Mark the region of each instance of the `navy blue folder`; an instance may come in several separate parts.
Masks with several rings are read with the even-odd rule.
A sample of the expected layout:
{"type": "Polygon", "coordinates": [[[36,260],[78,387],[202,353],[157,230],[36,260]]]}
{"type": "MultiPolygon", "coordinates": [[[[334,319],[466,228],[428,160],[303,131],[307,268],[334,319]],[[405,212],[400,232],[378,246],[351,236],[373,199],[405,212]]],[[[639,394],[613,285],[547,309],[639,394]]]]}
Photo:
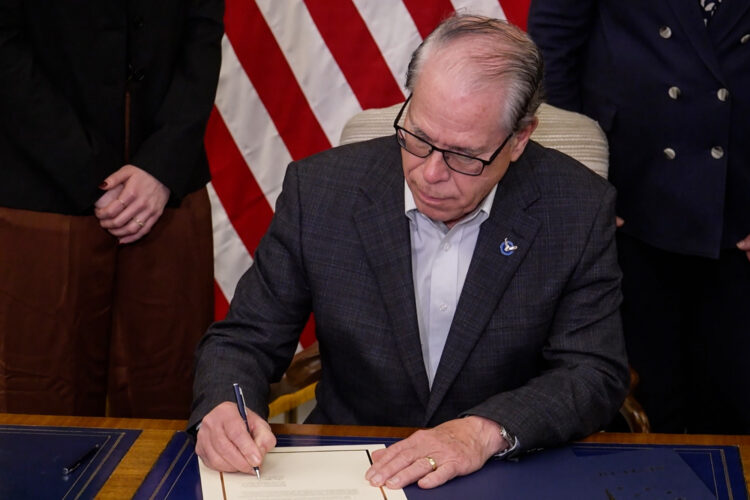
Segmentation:
{"type": "Polygon", "coordinates": [[[0,499],[89,499],[94,498],[138,436],[141,430],[96,428],[0,425],[0,499]],[[86,457],[77,468],[67,475],[63,473],[63,469],[75,463],[82,457],[86,457]]]}
{"type": "MultiPolygon", "coordinates": [[[[490,461],[480,470],[470,475],[457,478],[434,490],[421,490],[415,484],[404,489],[409,500],[486,499],[509,499],[548,498],[563,499],[600,498],[604,500],[630,498],[679,498],[679,491],[637,491],[631,486],[642,483],[640,473],[658,473],[658,469],[647,463],[647,450],[676,452],[693,473],[695,480],[702,484],[712,497],[719,499],[739,500],[748,499],[738,447],[732,446],[654,445],[633,445],[586,443],[575,443],[568,446],[533,454],[514,462],[490,461]],[[629,464],[626,469],[600,473],[589,481],[581,480],[571,466],[577,458],[583,462],[597,460],[605,467],[614,464],[629,464]]],[[[185,432],[177,432],[164,451],[135,495],[134,499],[202,499],[197,459],[192,441],[185,432]]],[[[344,437],[332,436],[297,436],[277,435],[278,446],[312,446],[346,444],[382,443],[388,445],[396,440],[388,438],[344,437]]]]}

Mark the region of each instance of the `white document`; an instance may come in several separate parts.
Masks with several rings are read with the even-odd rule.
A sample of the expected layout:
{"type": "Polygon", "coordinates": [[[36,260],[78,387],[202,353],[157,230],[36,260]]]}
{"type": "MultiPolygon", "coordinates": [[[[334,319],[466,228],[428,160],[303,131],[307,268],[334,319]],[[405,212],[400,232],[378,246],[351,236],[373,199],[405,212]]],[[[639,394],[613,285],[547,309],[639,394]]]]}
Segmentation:
{"type": "Polygon", "coordinates": [[[384,448],[383,444],[368,445],[278,447],[265,454],[259,481],[254,474],[217,472],[209,468],[199,459],[201,486],[204,500],[272,499],[277,500],[288,500],[302,498],[309,500],[357,500],[361,499],[384,500],[407,500],[404,491],[373,487],[363,478],[371,464],[370,453],[375,450],[384,448]]]}

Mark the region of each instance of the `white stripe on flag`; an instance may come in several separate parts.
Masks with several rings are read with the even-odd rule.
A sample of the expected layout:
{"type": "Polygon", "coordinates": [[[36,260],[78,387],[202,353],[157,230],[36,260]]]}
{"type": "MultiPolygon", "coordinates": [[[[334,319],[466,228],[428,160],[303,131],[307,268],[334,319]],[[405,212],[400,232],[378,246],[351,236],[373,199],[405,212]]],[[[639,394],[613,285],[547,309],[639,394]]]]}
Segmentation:
{"type": "Polygon", "coordinates": [[[291,160],[291,156],[288,151],[255,89],[245,73],[226,35],[222,41],[222,63],[215,104],[223,119],[233,139],[272,209],[280,192],[286,167],[291,160]]]}
{"type": "Polygon", "coordinates": [[[406,95],[405,84],[405,78],[410,57],[412,53],[422,41],[420,34],[410,14],[401,0],[353,0],[358,10],[369,30],[402,92],[406,95]]]}
{"type": "Polygon", "coordinates": [[[348,84],[344,75],[328,49],[305,5],[303,2],[281,2],[277,0],[257,0],[256,2],[284,55],[313,112],[331,144],[337,144],[343,127],[347,119],[362,110],[357,99],[348,84]]]}
{"type": "Polygon", "coordinates": [[[252,258],[245,247],[228,218],[219,198],[211,183],[207,187],[212,210],[214,254],[214,279],[229,303],[232,298],[238,281],[252,263],[252,258]]]}

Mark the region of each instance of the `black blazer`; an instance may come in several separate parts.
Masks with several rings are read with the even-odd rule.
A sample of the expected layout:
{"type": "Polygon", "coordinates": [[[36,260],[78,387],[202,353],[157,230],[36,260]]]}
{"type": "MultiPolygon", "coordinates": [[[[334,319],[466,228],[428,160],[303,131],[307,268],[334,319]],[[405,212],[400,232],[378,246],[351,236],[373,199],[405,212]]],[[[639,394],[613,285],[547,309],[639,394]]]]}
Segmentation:
{"type": "Polygon", "coordinates": [[[608,135],[610,147],[609,179],[618,190],[617,213],[626,220],[622,230],[654,246],[674,252],[717,257],[721,248],[734,248],[735,243],[750,234],[750,16],[749,0],[725,0],[706,28],[697,0],[532,0],[529,16],[529,32],[542,50],[545,60],[545,83],[550,104],[587,114],[598,121],[608,135]]]}
{"type": "Polygon", "coordinates": [[[226,320],[213,324],[199,346],[191,426],[221,401],[232,400],[232,382],[242,383],[249,408],[266,415],[269,382],[279,379],[290,361],[309,313],[314,311],[322,363],[322,377],[316,390],[317,406],[307,421],[317,423],[430,427],[463,414],[477,414],[498,421],[518,436],[524,448],[553,444],[593,432],[610,420],[623,401],[629,378],[618,310],[621,298],[614,240],[614,189],[607,182],[567,156],[531,142],[501,180],[489,218],[483,223],[431,391],[422,358],[412,275],[409,223],[404,213],[404,181],[399,147],[393,136],[330,150],[289,166],[270,229],[259,244],[252,267],[240,280],[226,320]],[[499,249],[506,237],[519,247],[506,257],[499,249]]]}
{"type": "Polygon", "coordinates": [[[126,163],[125,90],[130,90],[129,134],[130,146],[127,161],[149,172],[169,188],[175,201],[204,185],[210,178],[202,140],[214,97],[220,64],[223,6],[222,0],[122,0],[0,0],[0,206],[70,214],[89,214],[101,192],[97,187],[106,177],[126,163]]]}

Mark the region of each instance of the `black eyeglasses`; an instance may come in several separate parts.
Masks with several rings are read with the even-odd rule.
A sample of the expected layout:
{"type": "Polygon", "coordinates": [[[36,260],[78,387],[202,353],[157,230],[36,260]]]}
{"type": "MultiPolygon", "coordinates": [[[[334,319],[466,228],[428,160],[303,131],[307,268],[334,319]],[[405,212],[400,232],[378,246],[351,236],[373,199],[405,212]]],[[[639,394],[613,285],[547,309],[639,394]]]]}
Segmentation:
{"type": "Polygon", "coordinates": [[[394,127],[396,131],[396,137],[398,142],[401,147],[411,154],[420,158],[427,158],[435,151],[442,153],[443,158],[447,166],[452,170],[465,175],[474,176],[478,176],[482,174],[484,168],[493,162],[513,135],[513,131],[509,134],[488,160],[485,160],[458,152],[448,150],[437,147],[420,137],[400,126],[398,124],[405,108],[412,96],[410,95],[406,100],[400,110],[394,122],[394,127]]]}

